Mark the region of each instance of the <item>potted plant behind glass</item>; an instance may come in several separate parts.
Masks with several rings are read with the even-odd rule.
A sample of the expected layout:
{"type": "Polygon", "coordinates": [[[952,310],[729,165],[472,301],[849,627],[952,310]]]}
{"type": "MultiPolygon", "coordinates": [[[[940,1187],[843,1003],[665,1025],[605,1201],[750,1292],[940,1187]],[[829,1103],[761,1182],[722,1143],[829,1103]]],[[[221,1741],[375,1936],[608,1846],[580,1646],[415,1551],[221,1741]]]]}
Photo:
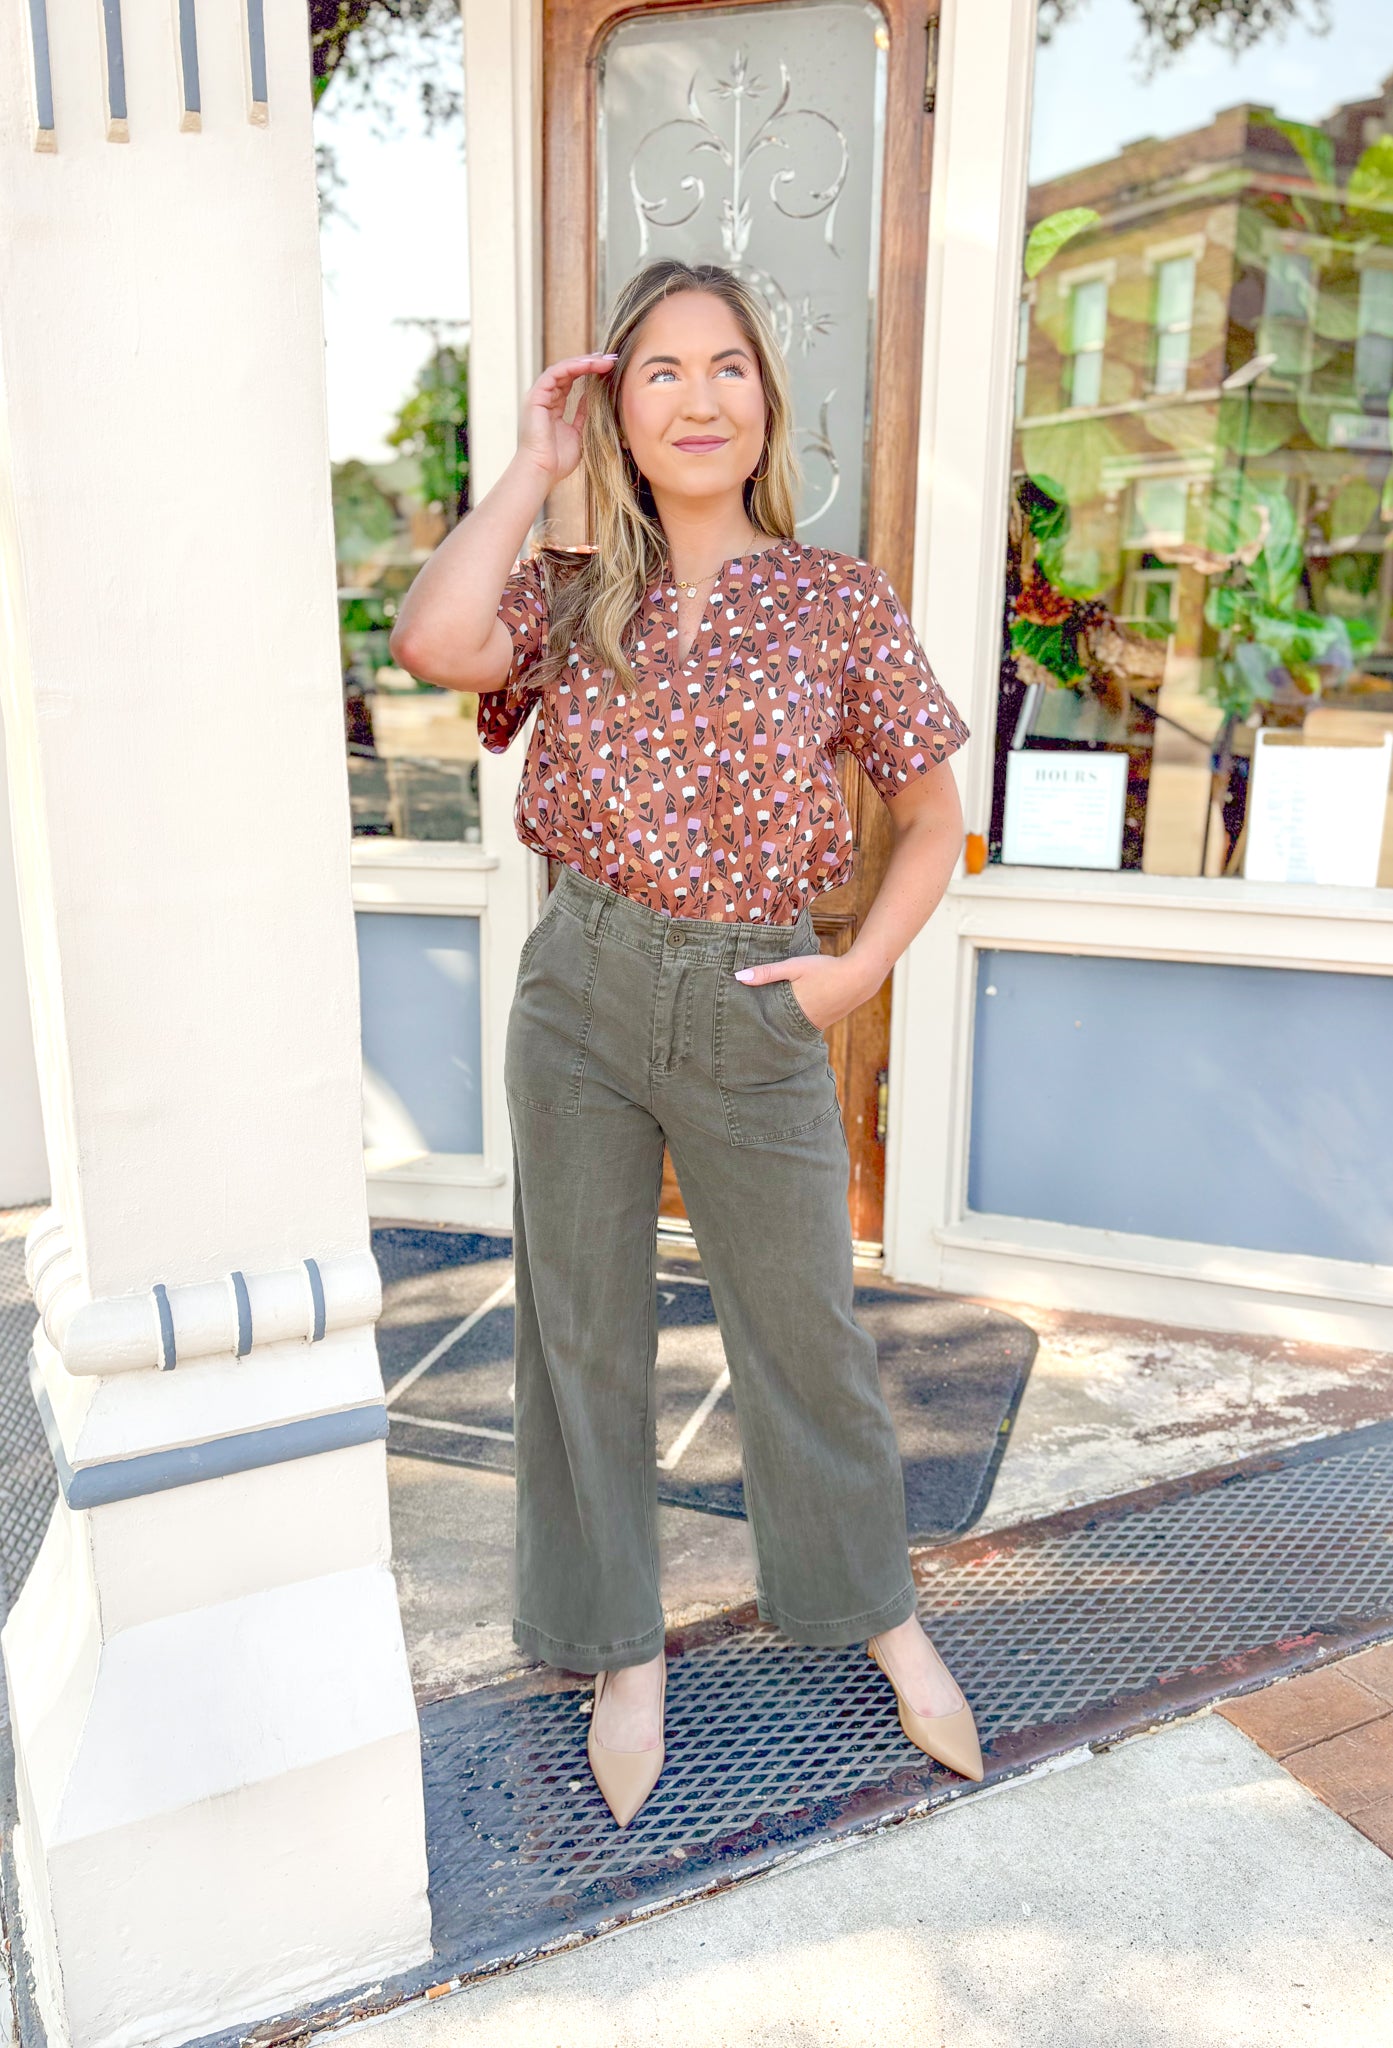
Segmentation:
{"type": "Polygon", "coordinates": [[[1164,676],[1166,629],[1119,620],[1097,594],[1068,578],[1064,561],[1072,520],[1063,487],[1049,476],[1025,476],[1016,485],[1008,528],[1007,601],[1002,691],[1004,715],[999,721],[992,832],[993,850],[999,855],[1003,827],[1006,756],[1030,737],[1042,691],[1066,691],[1093,702],[1127,730],[1128,779],[1122,865],[1140,867],[1155,709],[1152,699],[1164,676]]]}
{"type": "Polygon", "coordinates": [[[1221,533],[1230,546],[1219,549],[1192,543],[1166,550],[1164,558],[1214,579],[1205,598],[1204,618],[1218,636],[1215,658],[1204,667],[1202,689],[1223,715],[1211,759],[1212,784],[1201,872],[1233,873],[1241,866],[1251,744],[1242,745],[1239,735],[1263,723],[1300,725],[1309,704],[1350,674],[1358,632],[1337,616],[1319,614],[1304,601],[1305,551],[1287,492],[1279,481],[1257,482],[1241,473],[1217,480],[1211,501],[1210,538],[1221,533]],[[1221,850],[1217,863],[1209,855],[1216,836],[1221,850]]]}

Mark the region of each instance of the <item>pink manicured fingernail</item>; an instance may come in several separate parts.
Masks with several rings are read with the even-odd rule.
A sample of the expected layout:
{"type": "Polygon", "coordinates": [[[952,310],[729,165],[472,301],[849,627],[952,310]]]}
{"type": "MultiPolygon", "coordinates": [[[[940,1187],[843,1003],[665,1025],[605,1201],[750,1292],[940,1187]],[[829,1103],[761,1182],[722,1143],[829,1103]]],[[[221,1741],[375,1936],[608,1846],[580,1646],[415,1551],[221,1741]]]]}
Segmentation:
{"type": "Polygon", "coordinates": [[[752,977],[754,970],[750,968],[743,968],[745,969],[735,970],[735,977],[748,982],[752,977]]]}

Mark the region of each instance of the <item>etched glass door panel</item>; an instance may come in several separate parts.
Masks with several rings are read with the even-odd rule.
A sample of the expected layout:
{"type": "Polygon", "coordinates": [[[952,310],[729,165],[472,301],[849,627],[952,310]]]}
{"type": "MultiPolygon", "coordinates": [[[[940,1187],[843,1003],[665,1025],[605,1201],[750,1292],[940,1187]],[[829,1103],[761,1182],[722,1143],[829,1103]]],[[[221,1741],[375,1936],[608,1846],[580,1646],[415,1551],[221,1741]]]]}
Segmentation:
{"type": "Polygon", "coordinates": [[[770,308],[790,371],[802,481],[798,536],[819,545],[864,556],[879,246],[887,36],[881,14],[862,0],[810,0],[810,4],[696,9],[635,17],[615,26],[598,63],[597,202],[597,333],[620,286],[641,264],[661,256],[727,265],[759,289],[770,308]]]}

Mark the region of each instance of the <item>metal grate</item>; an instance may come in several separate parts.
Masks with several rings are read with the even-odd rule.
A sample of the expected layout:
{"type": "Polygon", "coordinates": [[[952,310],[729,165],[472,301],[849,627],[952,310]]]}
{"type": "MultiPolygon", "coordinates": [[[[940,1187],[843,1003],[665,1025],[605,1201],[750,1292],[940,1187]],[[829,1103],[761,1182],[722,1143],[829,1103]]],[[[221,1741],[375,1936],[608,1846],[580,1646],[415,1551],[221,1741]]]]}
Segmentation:
{"type": "MultiPolygon", "coordinates": [[[[944,1796],[962,1784],[902,1738],[889,1685],[860,1647],[833,1650],[792,1647],[764,1625],[731,1620],[669,1648],[667,1759],[658,1785],[628,1830],[616,1830],[586,1766],[585,1735],[591,1685],[554,1674],[436,1704],[422,1714],[438,1976],[469,1971],[651,1902],[750,1870],[785,1848],[944,1796]]],[[[1278,1665],[1313,1661],[1321,1648],[1393,1628],[1393,1425],[1380,1426],[958,1545],[920,1560],[921,1615],[974,1704],[991,1778],[1041,1756],[1234,1690],[1278,1665]]]]}
{"type": "MultiPolygon", "coordinates": [[[[933,1764],[900,1735],[890,1686],[858,1645],[834,1650],[790,1646],[746,1608],[669,1638],[667,1761],[657,1787],[627,1830],[615,1829],[584,1757],[592,1680],[540,1668],[519,1679],[430,1705],[421,1713],[435,1954],[425,1967],[336,2001],[265,2021],[240,2039],[284,2048],[323,2027],[395,2007],[433,1988],[485,1973],[661,1904],[750,1875],[793,1850],[930,1807],[971,1787],[933,1764]]],[[[1393,1631],[1393,1423],[1384,1423],[966,1541],[916,1560],[922,1615],[973,1703],[983,1737],[989,1783],[1050,1755],[1151,1723],[1393,1631]]],[[[237,2042],[234,2032],[208,2038],[203,2048],[237,2042]]]]}
{"type": "Polygon", "coordinates": [[[24,1233],[39,1210],[0,1213],[0,1620],[7,1613],[25,1579],[45,1533],[58,1490],[52,1460],[28,1380],[27,1360],[37,1317],[23,1271],[24,1233]]]}

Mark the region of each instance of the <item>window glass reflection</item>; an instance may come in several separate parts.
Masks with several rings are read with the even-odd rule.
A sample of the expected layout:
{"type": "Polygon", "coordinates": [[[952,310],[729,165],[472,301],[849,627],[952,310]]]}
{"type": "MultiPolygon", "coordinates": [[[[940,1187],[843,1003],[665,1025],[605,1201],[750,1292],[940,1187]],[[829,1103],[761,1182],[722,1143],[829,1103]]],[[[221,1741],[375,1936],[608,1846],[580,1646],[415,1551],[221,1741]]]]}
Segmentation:
{"type": "Polygon", "coordinates": [[[315,126],[320,192],[327,377],[340,646],[351,819],[355,838],[478,841],[478,743],[474,698],[419,682],[392,662],[387,645],[398,605],[416,572],[469,505],[467,265],[458,232],[441,242],[440,220],[460,224],[466,216],[462,107],[462,34],[458,10],[407,20],[389,43],[374,43],[350,9],[315,38],[315,126]]]}
{"type": "Polygon", "coordinates": [[[1161,874],[1393,885],[1386,765],[1393,762],[1393,15],[1355,0],[1331,0],[1327,25],[1251,19],[1237,52],[1198,33],[1173,57],[1137,45],[1143,16],[1131,0],[1070,0],[1043,11],[1035,77],[1030,186],[1015,369],[1015,424],[991,854],[1027,864],[1134,868],[1161,874]]]}

